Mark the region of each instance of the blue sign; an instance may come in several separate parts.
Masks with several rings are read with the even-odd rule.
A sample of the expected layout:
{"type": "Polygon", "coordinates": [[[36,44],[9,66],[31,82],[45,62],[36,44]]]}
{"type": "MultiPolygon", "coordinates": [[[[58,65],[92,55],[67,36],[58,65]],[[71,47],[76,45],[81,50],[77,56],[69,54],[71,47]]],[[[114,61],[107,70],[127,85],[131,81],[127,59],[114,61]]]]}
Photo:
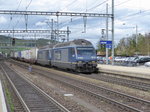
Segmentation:
{"type": "Polygon", "coordinates": [[[101,40],[100,43],[101,44],[112,44],[112,41],[105,41],[101,40]]]}
{"type": "Polygon", "coordinates": [[[107,44],[106,47],[107,48],[111,49],[112,48],[112,44],[107,44]]]}
{"type": "Polygon", "coordinates": [[[107,44],[107,41],[102,41],[101,39],[100,44],[107,44]]]}
{"type": "Polygon", "coordinates": [[[112,41],[107,41],[107,44],[112,44],[112,41]]]}

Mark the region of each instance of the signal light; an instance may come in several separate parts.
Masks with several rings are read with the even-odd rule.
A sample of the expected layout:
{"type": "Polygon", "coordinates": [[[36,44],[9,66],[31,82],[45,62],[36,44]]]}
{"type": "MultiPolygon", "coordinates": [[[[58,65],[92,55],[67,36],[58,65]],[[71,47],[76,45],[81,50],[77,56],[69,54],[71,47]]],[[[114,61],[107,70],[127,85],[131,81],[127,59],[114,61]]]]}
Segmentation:
{"type": "Polygon", "coordinates": [[[14,47],[15,43],[15,38],[13,38],[12,40],[12,44],[14,47]]]}

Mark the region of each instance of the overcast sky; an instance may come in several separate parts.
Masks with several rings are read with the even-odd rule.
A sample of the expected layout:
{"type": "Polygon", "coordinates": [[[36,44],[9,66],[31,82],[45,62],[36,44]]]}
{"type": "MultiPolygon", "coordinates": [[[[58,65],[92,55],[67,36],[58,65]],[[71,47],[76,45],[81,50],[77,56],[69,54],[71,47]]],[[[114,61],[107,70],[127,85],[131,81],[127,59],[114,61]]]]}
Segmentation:
{"type": "MultiPolygon", "coordinates": [[[[55,12],[57,11],[62,12],[60,11],[67,12],[80,12],[101,13],[106,13],[106,3],[108,3],[109,7],[109,13],[111,13],[111,4],[112,0],[0,0],[0,10],[18,10],[23,11],[28,10],[28,11],[32,10],[33,11],[51,11],[55,12]]],[[[136,30],[135,27],[137,24],[138,28],[138,33],[143,33],[141,34],[149,33],[150,31],[150,21],[149,23],[150,17],[150,0],[114,0],[115,2],[115,42],[118,43],[118,42],[121,38],[129,36],[133,34],[135,34],[136,30]]],[[[101,36],[101,29],[104,29],[105,27],[106,22],[106,18],[87,18],[86,33],[83,33],[84,29],[84,26],[83,17],[72,17],[66,16],[68,17],[59,17],[59,29],[64,30],[68,29],[67,28],[68,25],[72,33],[70,35],[70,40],[81,38],[87,39],[90,40],[96,47],[96,44],[99,40],[101,36]]],[[[0,29],[14,29],[25,29],[25,17],[23,16],[11,15],[0,15],[0,29]]],[[[57,19],[56,17],[44,16],[28,16],[28,29],[50,29],[50,26],[47,25],[46,21],[53,19],[56,21],[57,19]]],[[[111,39],[111,19],[109,19],[109,39],[111,39]]]]}

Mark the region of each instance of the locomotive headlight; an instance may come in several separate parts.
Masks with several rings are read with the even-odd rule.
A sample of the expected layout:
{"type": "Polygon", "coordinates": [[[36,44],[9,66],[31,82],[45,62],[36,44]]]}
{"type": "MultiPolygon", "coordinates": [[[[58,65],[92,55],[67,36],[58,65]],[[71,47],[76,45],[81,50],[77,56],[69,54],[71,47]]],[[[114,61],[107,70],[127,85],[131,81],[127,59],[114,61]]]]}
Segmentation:
{"type": "Polygon", "coordinates": [[[83,57],[78,57],[78,59],[83,59],[83,57]]]}
{"type": "Polygon", "coordinates": [[[91,56],[92,59],[96,59],[96,56],[91,56]]]}
{"type": "Polygon", "coordinates": [[[83,62],[82,61],[78,61],[79,64],[83,62]]]}
{"type": "Polygon", "coordinates": [[[97,63],[94,61],[92,61],[92,63],[97,63]]]}

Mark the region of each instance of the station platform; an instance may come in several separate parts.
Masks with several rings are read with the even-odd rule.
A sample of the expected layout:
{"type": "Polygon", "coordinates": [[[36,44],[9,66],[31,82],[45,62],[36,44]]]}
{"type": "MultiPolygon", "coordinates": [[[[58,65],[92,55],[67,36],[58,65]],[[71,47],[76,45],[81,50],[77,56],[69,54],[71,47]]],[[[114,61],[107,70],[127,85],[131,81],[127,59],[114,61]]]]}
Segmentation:
{"type": "Polygon", "coordinates": [[[131,67],[117,66],[113,65],[115,66],[111,65],[106,65],[98,64],[99,71],[102,72],[113,73],[123,75],[132,76],[142,78],[150,79],[150,68],[145,68],[147,67],[144,68],[140,67],[142,68],[138,67],[131,67]]]}
{"type": "Polygon", "coordinates": [[[0,112],[7,112],[7,109],[4,95],[2,87],[1,80],[0,81],[0,112]]]}

